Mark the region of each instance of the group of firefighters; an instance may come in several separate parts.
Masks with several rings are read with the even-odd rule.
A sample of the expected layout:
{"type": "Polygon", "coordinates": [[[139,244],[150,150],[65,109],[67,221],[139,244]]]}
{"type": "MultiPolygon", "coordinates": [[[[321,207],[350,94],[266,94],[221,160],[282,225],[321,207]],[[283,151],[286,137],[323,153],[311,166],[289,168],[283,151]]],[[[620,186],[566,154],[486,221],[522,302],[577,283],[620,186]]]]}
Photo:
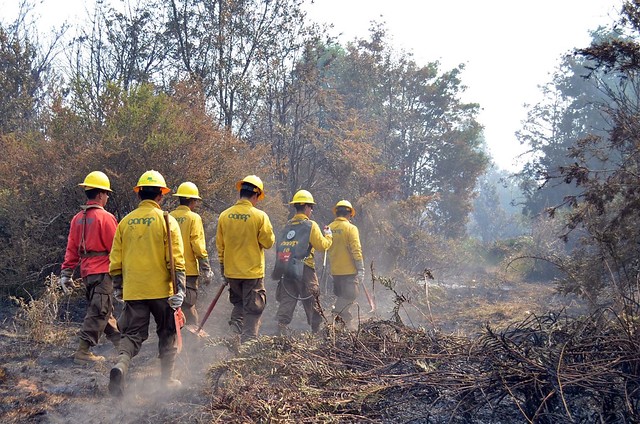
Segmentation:
{"type": "MultiPolygon", "coordinates": [[[[198,324],[197,301],[199,283],[210,284],[213,279],[202,220],[196,210],[201,199],[197,186],[191,182],[182,182],[173,196],[178,197],[180,205],[169,214],[161,209],[162,199],[171,191],[160,173],[151,169],[143,173],[134,189],[140,201],[138,207],[119,221],[104,208],[112,191],[108,177],[101,171],[90,172],[79,186],[84,188],[87,202],[72,219],[59,284],[66,294],[70,290],[74,270],[79,266],[88,301],[87,311],[79,335],[79,344],[73,361],[82,364],[104,361],[104,357],[96,355],[91,351],[103,333],[113,343],[119,359],[110,371],[109,390],[113,396],[122,396],[130,361],[139,353],[142,343],[147,339],[151,315],[156,323],[162,383],[168,388],[182,385],[173,375],[177,351],[175,310],[182,308],[187,323],[198,324]],[[113,298],[122,303],[122,313],[115,321],[113,298]]],[[[278,281],[276,293],[278,334],[286,335],[298,301],[302,303],[312,332],[318,332],[322,321],[318,279],[315,269],[314,251],[324,252],[329,258],[336,302],[333,310],[348,327],[352,322],[351,309],[364,278],[364,265],[358,229],[350,221],[356,212],[349,201],[341,200],[334,206],[335,221],[322,229],[310,218],[315,204],[312,194],[305,190],[298,190],[289,203],[297,210],[278,237],[276,259],[272,277],[278,281]]],[[[235,204],[221,213],[217,222],[216,243],[221,275],[229,286],[229,299],[233,307],[229,323],[231,331],[239,335],[242,343],[257,338],[262,314],[266,305],[264,250],[277,243],[269,216],[255,206],[265,195],[262,179],[252,174],[235,183],[239,198],[235,204]]]]}

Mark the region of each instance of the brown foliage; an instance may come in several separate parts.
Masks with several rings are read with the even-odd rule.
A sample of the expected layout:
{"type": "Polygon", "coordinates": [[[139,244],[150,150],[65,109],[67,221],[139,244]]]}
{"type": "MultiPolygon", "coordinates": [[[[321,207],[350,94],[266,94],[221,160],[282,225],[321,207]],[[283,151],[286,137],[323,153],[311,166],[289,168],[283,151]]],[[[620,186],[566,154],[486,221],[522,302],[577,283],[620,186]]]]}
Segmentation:
{"type": "MultiPolygon", "coordinates": [[[[262,158],[262,148],[250,148],[227,132],[214,127],[205,111],[204,100],[199,89],[177,84],[174,96],[155,94],[152,86],[143,86],[127,92],[113,85],[103,94],[104,118],[97,119],[81,114],[78,109],[57,104],[44,134],[34,133],[2,138],[2,150],[6,152],[0,160],[0,210],[5,221],[0,223],[0,233],[5,240],[0,266],[3,289],[33,286],[51,272],[56,272],[63,258],[69,220],[86,199],[77,186],[91,170],[101,170],[109,176],[113,193],[107,208],[120,218],[137,206],[138,201],[132,189],[143,171],[154,169],[163,174],[170,188],[175,190],[182,181],[191,181],[197,184],[206,206],[205,221],[213,221],[213,215],[235,200],[235,181],[247,174],[260,173],[269,163],[262,158]]],[[[166,207],[176,206],[169,196],[166,207]]]]}

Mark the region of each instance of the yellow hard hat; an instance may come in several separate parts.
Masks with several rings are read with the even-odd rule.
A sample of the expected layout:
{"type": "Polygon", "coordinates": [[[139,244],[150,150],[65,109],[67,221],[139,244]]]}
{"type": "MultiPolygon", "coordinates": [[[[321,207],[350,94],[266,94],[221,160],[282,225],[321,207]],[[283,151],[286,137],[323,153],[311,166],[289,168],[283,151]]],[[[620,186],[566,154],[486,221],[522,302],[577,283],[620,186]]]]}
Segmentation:
{"type": "Polygon", "coordinates": [[[309,191],[305,190],[300,190],[295,193],[295,194],[289,204],[315,204],[313,197],[309,191]]]}
{"type": "Polygon", "coordinates": [[[154,170],[150,170],[143,173],[140,177],[137,184],[134,188],[134,192],[138,192],[143,187],[160,187],[163,195],[167,194],[171,191],[166,185],[164,177],[158,172],[154,170]]]}
{"type": "Polygon", "coordinates": [[[262,180],[256,175],[249,175],[244,178],[236,183],[236,188],[239,192],[241,190],[244,183],[247,183],[255,187],[253,191],[258,193],[258,200],[262,200],[265,196],[264,192],[264,188],[262,180]]]}
{"type": "Polygon", "coordinates": [[[197,199],[201,200],[201,197],[199,195],[199,191],[197,187],[194,183],[190,182],[183,182],[178,188],[176,192],[173,196],[180,197],[197,199]]]}
{"type": "Polygon", "coordinates": [[[85,178],[83,182],[77,185],[82,186],[86,190],[94,189],[95,188],[105,190],[111,192],[110,186],[110,182],[107,176],[103,172],[99,171],[93,171],[88,174],[85,178]]]}
{"type": "Polygon", "coordinates": [[[352,205],[349,201],[345,200],[341,200],[334,206],[333,211],[335,216],[338,207],[345,207],[349,209],[351,213],[350,216],[353,217],[356,215],[356,212],[352,205]]]}

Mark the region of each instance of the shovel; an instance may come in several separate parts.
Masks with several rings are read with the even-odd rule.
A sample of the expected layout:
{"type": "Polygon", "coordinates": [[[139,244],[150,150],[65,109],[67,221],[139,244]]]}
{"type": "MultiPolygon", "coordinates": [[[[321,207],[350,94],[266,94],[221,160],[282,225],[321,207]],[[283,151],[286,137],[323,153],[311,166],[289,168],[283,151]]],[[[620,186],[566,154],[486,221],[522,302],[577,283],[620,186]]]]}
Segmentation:
{"type": "MultiPolygon", "coordinates": [[[[173,293],[177,293],[177,285],[175,275],[175,266],[172,249],[171,242],[171,234],[169,220],[169,214],[165,210],[164,217],[167,231],[168,243],[169,258],[170,266],[170,273],[173,289],[173,293]]],[[[176,336],[177,352],[180,353],[182,349],[182,342],[181,329],[184,325],[185,321],[185,317],[180,307],[174,311],[174,318],[176,330],[176,336]]]]}
{"type": "Polygon", "coordinates": [[[210,304],[206,313],[198,326],[192,325],[186,325],[187,330],[196,335],[200,337],[205,338],[209,337],[209,334],[202,329],[207,320],[211,313],[217,302],[221,296],[227,284],[226,279],[221,286],[210,304]]]}

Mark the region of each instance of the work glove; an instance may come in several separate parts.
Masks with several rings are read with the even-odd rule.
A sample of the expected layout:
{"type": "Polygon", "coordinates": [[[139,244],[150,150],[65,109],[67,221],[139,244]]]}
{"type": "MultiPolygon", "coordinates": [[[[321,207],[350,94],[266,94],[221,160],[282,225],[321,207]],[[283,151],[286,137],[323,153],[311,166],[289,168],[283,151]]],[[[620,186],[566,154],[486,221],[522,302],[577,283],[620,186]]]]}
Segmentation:
{"type": "Polygon", "coordinates": [[[123,302],[123,289],[121,288],[114,288],[113,291],[113,296],[115,299],[117,301],[122,303],[123,302]]]}
{"type": "Polygon", "coordinates": [[[176,270],[175,275],[177,289],[177,293],[169,297],[168,300],[169,305],[174,309],[180,308],[183,302],[185,297],[186,287],[186,275],[184,271],[180,271],[176,270]]]}
{"type": "Polygon", "coordinates": [[[69,268],[66,269],[62,269],[58,284],[60,288],[64,293],[66,295],[70,294],[73,290],[73,285],[71,277],[73,273],[73,269],[69,268]]]}
{"type": "Polygon", "coordinates": [[[332,232],[329,226],[325,226],[323,230],[324,236],[327,237],[332,237],[332,232]]]}
{"type": "Polygon", "coordinates": [[[117,302],[123,302],[123,278],[121,273],[120,275],[110,276],[112,277],[113,289],[113,295],[117,302]]]}
{"type": "Polygon", "coordinates": [[[173,295],[168,298],[168,302],[169,304],[174,310],[180,308],[183,302],[185,296],[184,293],[179,291],[178,293],[173,295]]]}
{"type": "Polygon", "coordinates": [[[221,262],[220,265],[220,271],[221,275],[220,275],[222,283],[226,282],[225,272],[224,263],[221,262]]]}
{"type": "Polygon", "coordinates": [[[203,284],[207,286],[212,283],[214,276],[213,272],[207,259],[205,258],[198,259],[200,274],[200,278],[203,284]]]}

